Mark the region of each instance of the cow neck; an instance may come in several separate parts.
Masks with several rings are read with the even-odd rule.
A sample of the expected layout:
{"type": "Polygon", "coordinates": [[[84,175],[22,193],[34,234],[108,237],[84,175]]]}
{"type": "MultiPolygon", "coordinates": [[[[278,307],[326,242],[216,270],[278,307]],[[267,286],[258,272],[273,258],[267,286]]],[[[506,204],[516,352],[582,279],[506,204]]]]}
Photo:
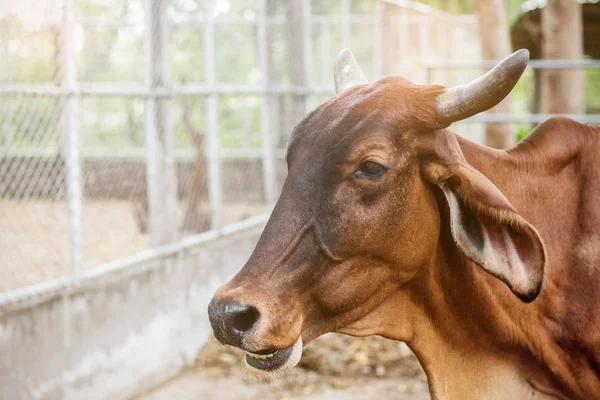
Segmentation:
{"type": "Polygon", "coordinates": [[[476,386],[482,382],[466,382],[463,377],[477,377],[485,382],[488,372],[501,367],[494,355],[502,350],[502,344],[495,341],[497,336],[496,328],[488,316],[493,315],[493,300],[484,288],[478,287],[473,267],[456,249],[446,244],[450,238],[441,237],[435,260],[412,284],[412,290],[428,294],[424,297],[410,296],[418,302],[418,308],[423,309],[418,317],[413,319],[413,336],[407,343],[417,356],[427,375],[432,399],[457,398],[484,398],[472,395],[480,391],[476,386]]]}
{"type": "MultiPolygon", "coordinates": [[[[499,380],[507,382],[506,394],[512,393],[512,398],[521,398],[532,391],[534,382],[538,387],[554,387],[549,375],[533,354],[527,344],[531,339],[529,333],[522,328],[522,320],[508,306],[514,301],[521,304],[503,283],[466,258],[454,245],[447,226],[442,223],[440,238],[435,258],[411,284],[407,289],[415,293],[410,296],[417,309],[423,310],[412,320],[412,337],[405,341],[415,353],[427,373],[432,399],[457,398],[489,398],[490,394],[487,390],[499,380]]],[[[446,220],[445,210],[441,210],[442,220],[446,220]]],[[[563,398],[559,393],[555,393],[555,398],[563,398]]]]}

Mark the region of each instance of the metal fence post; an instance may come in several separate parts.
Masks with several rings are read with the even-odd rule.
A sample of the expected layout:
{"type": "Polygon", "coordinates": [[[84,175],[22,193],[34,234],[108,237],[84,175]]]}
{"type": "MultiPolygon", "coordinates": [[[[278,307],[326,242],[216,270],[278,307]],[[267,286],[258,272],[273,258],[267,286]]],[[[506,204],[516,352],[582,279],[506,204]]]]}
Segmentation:
{"type": "Polygon", "coordinates": [[[350,0],[342,0],[342,22],[343,44],[343,48],[351,49],[351,26],[350,22],[351,10],[351,4],[350,0]]]}
{"type": "MultiPolygon", "coordinates": [[[[3,121],[0,127],[0,132],[2,132],[4,145],[7,149],[14,143],[15,129],[13,126],[13,111],[14,107],[12,99],[3,99],[1,102],[2,106],[0,112],[3,117],[3,121]]],[[[6,80],[6,82],[11,82],[12,78],[12,73],[10,65],[10,56],[8,34],[9,36],[9,30],[7,25],[0,25],[0,41],[2,42],[0,45],[0,80],[6,80]]],[[[2,169],[0,169],[0,173],[3,173],[2,169]]]]}
{"type": "Polygon", "coordinates": [[[69,224],[71,270],[72,276],[76,281],[81,274],[83,267],[82,229],[83,210],[82,177],[82,165],[80,157],[80,140],[79,136],[80,122],[79,116],[80,112],[80,97],[77,90],[77,74],[73,41],[74,21],[74,0],[65,0],[62,29],[62,51],[64,70],[62,84],[66,92],[63,114],[66,132],[67,145],[66,147],[67,189],[69,224]]]}
{"type": "MultiPolygon", "coordinates": [[[[151,235],[151,240],[152,246],[159,246],[161,241],[159,233],[161,229],[160,204],[160,200],[158,196],[158,183],[159,172],[158,161],[156,155],[158,151],[156,119],[156,105],[154,96],[149,95],[145,98],[144,111],[144,126],[146,158],[146,180],[147,186],[146,193],[148,204],[148,229],[151,235]]],[[[152,52],[154,47],[154,41],[152,27],[153,0],[145,0],[145,7],[144,53],[144,77],[148,92],[152,90],[154,69],[152,52]]]]}
{"type": "Polygon", "coordinates": [[[169,51],[168,45],[169,33],[165,0],[146,0],[145,55],[145,82],[150,93],[145,102],[145,124],[147,187],[149,223],[153,247],[168,243],[176,239],[177,235],[177,180],[174,155],[174,137],[171,123],[168,96],[161,96],[158,92],[169,87],[170,72],[169,51]]]}
{"type": "Polygon", "coordinates": [[[266,203],[270,207],[274,206],[276,199],[276,170],[273,143],[270,127],[268,106],[270,102],[270,95],[268,91],[270,85],[269,78],[269,65],[267,49],[267,0],[261,0],[260,3],[257,21],[257,41],[259,65],[261,73],[262,84],[264,91],[261,97],[260,122],[261,126],[263,157],[262,163],[263,169],[264,191],[266,203]]]}
{"type": "Polygon", "coordinates": [[[409,41],[409,18],[407,9],[403,7],[400,12],[400,27],[399,31],[400,39],[400,52],[399,56],[400,62],[400,74],[405,77],[410,79],[409,77],[410,73],[408,68],[410,63],[408,59],[409,53],[408,49],[409,41]]]}
{"type": "Polygon", "coordinates": [[[221,234],[223,228],[222,207],[221,170],[220,143],[218,121],[217,96],[213,89],[216,87],[216,59],[215,44],[214,21],[214,9],[213,0],[204,0],[204,58],[206,78],[206,83],[210,92],[206,97],[207,127],[207,151],[208,173],[209,195],[212,219],[212,229],[221,234]]]}
{"type": "Polygon", "coordinates": [[[325,87],[329,86],[331,82],[331,78],[333,74],[333,70],[331,60],[333,52],[332,51],[330,27],[326,22],[320,22],[320,59],[319,61],[321,66],[320,77],[320,83],[321,87],[325,87]]]}
{"type": "Polygon", "coordinates": [[[313,52],[312,41],[312,12],[311,1],[304,1],[302,4],[302,15],[303,29],[302,31],[304,35],[303,46],[304,78],[305,85],[304,89],[306,94],[305,97],[305,113],[310,111],[312,109],[310,93],[310,89],[312,84],[312,56],[313,52]]]}
{"type": "Polygon", "coordinates": [[[375,35],[374,54],[374,62],[375,80],[383,75],[383,47],[385,31],[386,22],[385,21],[386,16],[385,13],[385,5],[384,0],[377,0],[376,9],[375,35]]]}
{"type": "MultiPolygon", "coordinates": [[[[429,18],[423,17],[418,25],[419,27],[419,39],[420,57],[424,62],[428,62],[431,56],[429,53],[430,33],[430,25],[429,18]]],[[[423,82],[429,84],[431,83],[430,74],[430,69],[424,68],[423,82]]]]}

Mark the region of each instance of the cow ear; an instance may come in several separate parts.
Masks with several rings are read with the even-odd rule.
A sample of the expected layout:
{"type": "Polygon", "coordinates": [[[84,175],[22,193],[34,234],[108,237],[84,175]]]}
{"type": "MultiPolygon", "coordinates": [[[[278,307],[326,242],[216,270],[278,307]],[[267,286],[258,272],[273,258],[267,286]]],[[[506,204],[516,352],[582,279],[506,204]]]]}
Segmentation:
{"type": "Polygon", "coordinates": [[[423,163],[423,174],[426,180],[438,186],[442,191],[448,203],[451,233],[456,246],[470,259],[492,275],[503,281],[521,301],[529,302],[535,299],[541,289],[545,263],[545,253],[543,244],[535,228],[519,215],[500,190],[486,177],[467,163],[453,133],[447,130],[438,130],[425,140],[420,152],[423,163]]]}

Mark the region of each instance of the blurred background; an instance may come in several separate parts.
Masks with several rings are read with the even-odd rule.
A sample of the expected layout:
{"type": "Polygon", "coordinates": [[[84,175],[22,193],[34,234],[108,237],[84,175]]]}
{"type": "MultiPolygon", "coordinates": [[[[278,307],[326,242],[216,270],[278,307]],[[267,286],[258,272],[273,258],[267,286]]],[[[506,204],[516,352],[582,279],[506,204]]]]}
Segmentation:
{"type": "Polygon", "coordinates": [[[213,290],[240,269],[251,251],[286,178],[285,154],[288,135],[306,113],[333,95],[333,63],[340,48],[351,48],[368,79],[397,73],[419,84],[458,85],[477,77],[515,49],[529,48],[532,61],[513,93],[494,109],[451,126],[455,132],[492,147],[509,148],[552,114],[565,114],[585,123],[600,124],[600,5],[593,1],[559,0],[330,0],[0,0],[0,399],[102,399],[110,397],[154,399],[249,398],[428,398],[424,374],[407,346],[378,338],[358,339],[329,335],[308,346],[300,369],[270,385],[259,385],[242,371],[240,353],[213,343],[205,311],[213,290]]]}

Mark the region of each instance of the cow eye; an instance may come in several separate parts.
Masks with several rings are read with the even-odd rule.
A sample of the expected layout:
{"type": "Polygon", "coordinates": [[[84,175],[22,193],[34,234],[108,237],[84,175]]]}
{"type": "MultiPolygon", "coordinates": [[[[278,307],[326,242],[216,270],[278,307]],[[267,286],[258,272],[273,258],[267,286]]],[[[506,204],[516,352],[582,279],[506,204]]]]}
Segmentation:
{"type": "Polygon", "coordinates": [[[370,161],[366,161],[361,163],[359,167],[354,173],[355,177],[374,180],[382,176],[386,172],[388,168],[378,163],[370,161]]]}

